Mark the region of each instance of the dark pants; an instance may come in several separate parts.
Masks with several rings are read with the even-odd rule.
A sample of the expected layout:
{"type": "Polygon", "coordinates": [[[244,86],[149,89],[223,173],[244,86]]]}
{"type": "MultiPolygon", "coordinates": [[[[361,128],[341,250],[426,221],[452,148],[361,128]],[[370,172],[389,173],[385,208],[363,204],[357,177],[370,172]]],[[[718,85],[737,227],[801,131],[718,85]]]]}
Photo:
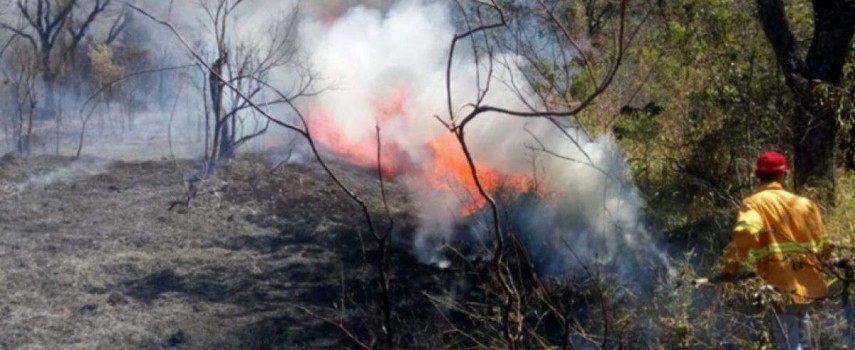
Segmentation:
{"type": "Polygon", "coordinates": [[[807,350],[811,349],[811,323],[807,314],[811,306],[810,304],[791,304],[783,307],[781,311],[774,313],[771,318],[771,330],[779,350],[807,350]]]}

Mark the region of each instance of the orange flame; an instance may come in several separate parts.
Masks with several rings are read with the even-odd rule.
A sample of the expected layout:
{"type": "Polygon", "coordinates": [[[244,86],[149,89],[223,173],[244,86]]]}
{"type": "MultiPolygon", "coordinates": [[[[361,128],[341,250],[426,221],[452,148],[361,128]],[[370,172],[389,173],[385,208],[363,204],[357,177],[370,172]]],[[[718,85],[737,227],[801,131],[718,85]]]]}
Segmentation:
{"type": "MultiPolygon", "coordinates": [[[[383,175],[391,177],[405,175],[417,178],[430,189],[443,192],[465,192],[462,201],[461,215],[466,216],[479,210],[486,204],[486,200],[480,195],[464,153],[454,134],[446,133],[432,139],[424,146],[428,159],[418,167],[401,147],[394,142],[382,141],[380,159],[383,175]]],[[[349,139],[332,120],[327,112],[318,105],[310,107],[310,127],[315,140],[331,151],[354,165],[373,168],[377,166],[377,142],[374,134],[356,141],[349,139]]],[[[480,162],[475,162],[481,184],[487,193],[493,193],[502,187],[526,191],[532,188],[533,181],[531,177],[523,175],[507,174],[480,162]]],[[[374,101],[374,107],[378,120],[381,124],[394,118],[409,118],[405,110],[408,90],[401,88],[395,90],[386,98],[374,101]]],[[[544,198],[544,193],[538,193],[544,198]]]]}
{"type": "MultiPolygon", "coordinates": [[[[478,188],[464,153],[454,134],[448,133],[432,139],[429,144],[434,156],[432,166],[428,169],[424,169],[424,177],[427,183],[433,188],[449,191],[453,191],[455,185],[462,187],[470,198],[464,202],[462,210],[463,215],[469,215],[477,211],[485,205],[486,201],[479,193],[478,188]]],[[[532,187],[532,181],[530,177],[523,175],[515,175],[505,174],[480,162],[474,162],[479,178],[484,190],[488,193],[493,193],[502,186],[525,191],[532,187]]]]}
{"type": "MultiPolygon", "coordinates": [[[[340,129],[322,107],[316,105],[309,108],[309,128],[315,141],[321,144],[329,150],[356,166],[376,168],[378,159],[376,137],[372,132],[371,137],[364,137],[355,141],[349,139],[340,129]]],[[[409,157],[397,144],[383,141],[381,145],[380,163],[383,176],[395,177],[405,172],[405,170],[411,167],[409,157]]]]}
{"type": "Polygon", "coordinates": [[[345,12],[346,8],[340,1],[320,0],[317,0],[307,3],[307,12],[313,14],[322,20],[327,26],[331,26],[336,23],[340,16],[345,12]]]}

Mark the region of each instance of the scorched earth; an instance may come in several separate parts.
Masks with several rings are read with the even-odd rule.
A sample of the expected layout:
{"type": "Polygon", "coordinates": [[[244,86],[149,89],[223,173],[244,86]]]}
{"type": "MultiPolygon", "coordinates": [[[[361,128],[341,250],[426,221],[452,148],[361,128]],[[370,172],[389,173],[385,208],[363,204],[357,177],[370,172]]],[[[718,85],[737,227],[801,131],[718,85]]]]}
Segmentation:
{"type": "MultiPolygon", "coordinates": [[[[314,164],[288,164],[271,172],[271,163],[259,157],[245,157],[230,162],[200,184],[189,206],[177,205],[169,211],[170,204],[186,197],[185,177],[194,170],[191,164],[170,161],[111,162],[94,159],[72,160],[68,158],[43,156],[26,159],[7,154],[0,161],[0,349],[258,349],[341,348],[340,330],[321,318],[342,305],[341,298],[358,299],[366,290],[352,287],[370,271],[371,242],[357,233],[364,222],[356,208],[314,164]]],[[[382,206],[377,192],[376,177],[365,171],[337,167],[345,182],[379,211],[382,206]]],[[[396,184],[391,184],[389,203],[399,233],[412,226],[407,201],[396,184]]],[[[397,254],[393,266],[404,264],[420,268],[408,254],[397,254]]]]}

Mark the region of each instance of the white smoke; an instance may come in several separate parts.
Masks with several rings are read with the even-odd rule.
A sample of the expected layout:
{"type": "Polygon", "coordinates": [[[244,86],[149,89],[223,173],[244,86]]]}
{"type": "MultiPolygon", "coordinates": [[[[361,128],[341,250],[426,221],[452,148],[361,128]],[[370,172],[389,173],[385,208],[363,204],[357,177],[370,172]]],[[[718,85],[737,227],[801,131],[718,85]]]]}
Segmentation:
{"type": "MultiPolygon", "coordinates": [[[[450,42],[457,29],[453,26],[450,10],[443,2],[399,1],[385,11],[359,6],[352,7],[335,20],[323,19],[302,22],[301,38],[315,68],[335,81],[335,88],[312,101],[332,121],[323,125],[338,127],[338,135],[350,144],[373,145],[375,123],[380,122],[384,143],[395,144],[415,164],[423,169],[403,177],[418,208],[421,225],[414,245],[416,254],[424,261],[441,265],[448,264],[442,250],[444,244],[460,239],[461,231],[457,227],[467,219],[469,238],[489,240],[486,227],[476,219],[463,217],[461,210],[471,194],[459,191],[443,192],[426,185],[422,172],[431,172],[428,142],[449,132],[434,116],[448,120],[445,86],[446,67],[450,42]],[[376,101],[390,100],[401,89],[406,95],[398,114],[380,118],[376,101]]],[[[547,192],[556,194],[554,199],[526,201],[508,204],[514,211],[507,220],[527,237],[521,238],[533,251],[541,269],[552,274],[571,273],[579,260],[613,266],[622,275],[637,275],[637,264],[643,260],[657,267],[667,266],[667,258],[641,222],[643,200],[631,181],[620,149],[609,136],[593,141],[579,131],[569,130],[579,147],[544,119],[526,119],[486,113],[467,127],[467,139],[475,159],[484,166],[512,175],[534,175],[547,192]],[[538,141],[562,158],[530,150],[538,141]]],[[[453,63],[451,75],[454,107],[466,111],[464,104],[475,100],[479,83],[477,73],[488,74],[484,65],[476,66],[472,53],[462,50],[453,63]]],[[[514,77],[519,81],[518,72],[502,70],[495,66],[496,79],[485,102],[508,109],[527,110],[515,91],[500,83],[514,77]]],[[[511,62],[517,58],[504,53],[500,58],[511,62]]]]}
{"type": "Polygon", "coordinates": [[[448,24],[448,13],[444,6],[438,4],[424,5],[407,2],[395,7],[386,14],[360,6],[353,8],[331,26],[319,20],[306,22],[301,29],[304,45],[311,54],[313,66],[333,81],[335,89],[324,93],[316,99],[335,120],[343,135],[353,142],[373,137],[376,117],[375,101],[388,99],[396,88],[404,88],[408,96],[403,107],[405,114],[418,117],[404,120],[401,116],[396,116],[386,125],[382,125],[384,134],[393,141],[405,147],[411,156],[418,156],[422,146],[443,130],[431,115],[442,113],[435,106],[444,100],[443,86],[444,78],[442,53],[447,51],[448,41],[443,39],[453,36],[453,29],[448,24]]]}
{"type": "Polygon", "coordinates": [[[44,173],[35,174],[16,184],[17,191],[21,192],[33,189],[40,189],[58,183],[69,183],[106,172],[109,165],[107,161],[95,159],[87,159],[68,164],[67,166],[60,167],[44,173]]]}

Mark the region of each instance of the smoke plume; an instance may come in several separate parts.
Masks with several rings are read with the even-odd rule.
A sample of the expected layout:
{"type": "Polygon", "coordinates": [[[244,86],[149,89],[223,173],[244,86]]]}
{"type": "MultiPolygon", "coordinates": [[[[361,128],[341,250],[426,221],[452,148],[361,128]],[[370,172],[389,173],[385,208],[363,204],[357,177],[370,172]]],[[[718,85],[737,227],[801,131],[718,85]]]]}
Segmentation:
{"type": "MultiPolygon", "coordinates": [[[[308,110],[317,138],[333,152],[358,163],[373,164],[376,123],[382,130],[383,164],[388,174],[396,176],[408,185],[421,222],[413,250],[422,261],[443,266],[448,263],[443,245],[462,239],[489,247],[483,207],[473,190],[466,171],[455,171],[460,164],[442,164],[462,161],[462,153],[451,134],[434,116],[447,117],[445,79],[449,45],[456,31],[449,8],[440,2],[398,1],[388,9],[352,6],[335,18],[324,16],[301,23],[301,41],[310,54],[312,66],[334,81],[334,88],[309,102],[308,110]]],[[[540,271],[557,276],[576,272],[581,262],[610,266],[621,276],[641,278],[640,269],[650,272],[668,267],[667,258],[641,221],[644,202],[631,180],[621,150],[608,135],[594,140],[576,129],[568,128],[571,139],[546,120],[518,118],[486,113],[468,127],[467,139],[482,176],[488,183],[495,174],[502,174],[499,183],[518,184],[520,178],[528,179],[527,194],[503,204],[510,214],[506,218],[509,228],[527,245],[540,271]]],[[[476,100],[479,73],[487,75],[484,65],[477,66],[471,50],[455,57],[451,70],[454,108],[465,111],[465,104],[476,100]]],[[[531,91],[510,89],[507,84],[493,83],[485,103],[525,111],[524,97],[531,91]]],[[[520,73],[493,67],[497,81],[509,81],[520,73]]],[[[510,54],[498,54],[506,61],[517,59],[510,54]]]]}

